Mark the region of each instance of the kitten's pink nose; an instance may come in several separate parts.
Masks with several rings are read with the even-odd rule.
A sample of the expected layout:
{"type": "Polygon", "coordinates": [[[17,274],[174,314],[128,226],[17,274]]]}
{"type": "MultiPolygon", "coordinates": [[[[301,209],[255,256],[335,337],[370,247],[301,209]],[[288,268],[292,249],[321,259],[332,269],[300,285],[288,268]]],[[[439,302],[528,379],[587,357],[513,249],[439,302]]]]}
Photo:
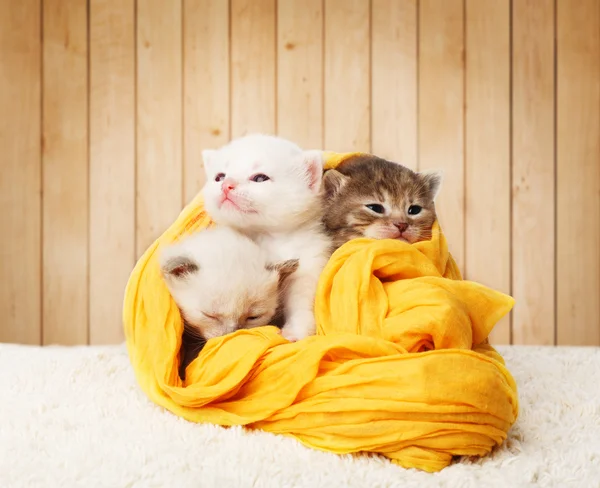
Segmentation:
{"type": "Polygon", "coordinates": [[[401,233],[403,233],[408,228],[408,224],[403,222],[394,222],[394,224],[400,232],[401,233]]]}
{"type": "Polygon", "coordinates": [[[230,178],[226,178],[222,183],[221,187],[223,192],[227,194],[230,191],[235,189],[237,184],[234,180],[230,178]]]}

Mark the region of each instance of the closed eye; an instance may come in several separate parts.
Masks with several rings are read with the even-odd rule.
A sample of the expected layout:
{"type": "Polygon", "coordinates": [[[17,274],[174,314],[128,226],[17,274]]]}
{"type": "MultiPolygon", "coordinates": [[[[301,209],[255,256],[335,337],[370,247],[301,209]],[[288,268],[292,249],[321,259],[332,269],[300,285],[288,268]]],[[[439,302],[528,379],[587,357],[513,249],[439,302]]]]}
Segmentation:
{"type": "Polygon", "coordinates": [[[204,312],[200,312],[207,318],[213,320],[218,320],[218,317],[215,315],[204,312]]]}
{"type": "Polygon", "coordinates": [[[246,320],[251,321],[255,321],[261,318],[263,316],[250,316],[246,318],[248,319],[246,320]]]}
{"type": "Polygon", "coordinates": [[[379,214],[384,214],[385,212],[385,208],[380,204],[367,204],[364,206],[373,212],[379,214]]]}

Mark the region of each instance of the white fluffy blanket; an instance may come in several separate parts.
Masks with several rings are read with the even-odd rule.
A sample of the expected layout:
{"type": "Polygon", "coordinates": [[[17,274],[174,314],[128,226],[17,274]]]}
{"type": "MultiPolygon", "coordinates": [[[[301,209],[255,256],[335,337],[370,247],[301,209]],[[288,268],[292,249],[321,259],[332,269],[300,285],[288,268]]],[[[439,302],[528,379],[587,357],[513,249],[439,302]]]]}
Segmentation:
{"type": "Polygon", "coordinates": [[[505,444],[485,459],[463,460],[435,474],[403,469],[378,456],[340,456],[304,448],[295,440],[261,432],[189,423],[152,404],[139,389],[135,381],[124,346],[104,347],[35,347],[0,345],[0,488],[64,487],[125,487],[257,487],[358,488],[393,487],[503,487],[546,486],[587,488],[600,487],[600,348],[499,347],[519,386],[521,413],[505,444]]]}

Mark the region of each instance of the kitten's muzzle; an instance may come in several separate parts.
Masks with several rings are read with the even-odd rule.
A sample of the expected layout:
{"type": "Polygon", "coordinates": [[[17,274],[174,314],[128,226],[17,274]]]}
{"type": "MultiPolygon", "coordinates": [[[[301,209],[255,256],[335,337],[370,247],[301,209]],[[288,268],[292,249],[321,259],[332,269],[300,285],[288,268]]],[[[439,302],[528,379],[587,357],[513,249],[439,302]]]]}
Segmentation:
{"type": "Polygon", "coordinates": [[[394,222],[393,225],[398,229],[400,233],[402,233],[407,230],[408,227],[408,223],[402,222],[394,222]]]}
{"type": "Polygon", "coordinates": [[[221,189],[225,195],[226,195],[231,191],[235,189],[237,185],[237,182],[231,178],[227,178],[222,182],[221,189]]]}

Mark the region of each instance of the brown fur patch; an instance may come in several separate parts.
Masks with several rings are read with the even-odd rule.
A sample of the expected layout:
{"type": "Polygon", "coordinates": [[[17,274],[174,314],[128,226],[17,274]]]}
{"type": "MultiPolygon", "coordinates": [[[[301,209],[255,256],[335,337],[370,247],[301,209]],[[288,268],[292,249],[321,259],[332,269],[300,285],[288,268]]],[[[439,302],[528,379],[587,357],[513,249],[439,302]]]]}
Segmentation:
{"type": "Polygon", "coordinates": [[[352,239],[362,237],[385,238],[384,234],[396,231],[397,227],[406,224],[407,230],[401,235],[411,243],[430,239],[432,226],[436,218],[434,199],[441,180],[440,175],[418,173],[398,164],[370,155],[362,155],[350,158],[335,169],[327,171],[324,176],[323,195],[323,202],[325,206],[324,225],[333,239],[335,249],[352,239]],[[380,215],[366,208],[368,204],[384,205],[385,213],[380,215]],[[409,215],[408,208],[416,204],[423,209],[416,215],[409,215]]]}

